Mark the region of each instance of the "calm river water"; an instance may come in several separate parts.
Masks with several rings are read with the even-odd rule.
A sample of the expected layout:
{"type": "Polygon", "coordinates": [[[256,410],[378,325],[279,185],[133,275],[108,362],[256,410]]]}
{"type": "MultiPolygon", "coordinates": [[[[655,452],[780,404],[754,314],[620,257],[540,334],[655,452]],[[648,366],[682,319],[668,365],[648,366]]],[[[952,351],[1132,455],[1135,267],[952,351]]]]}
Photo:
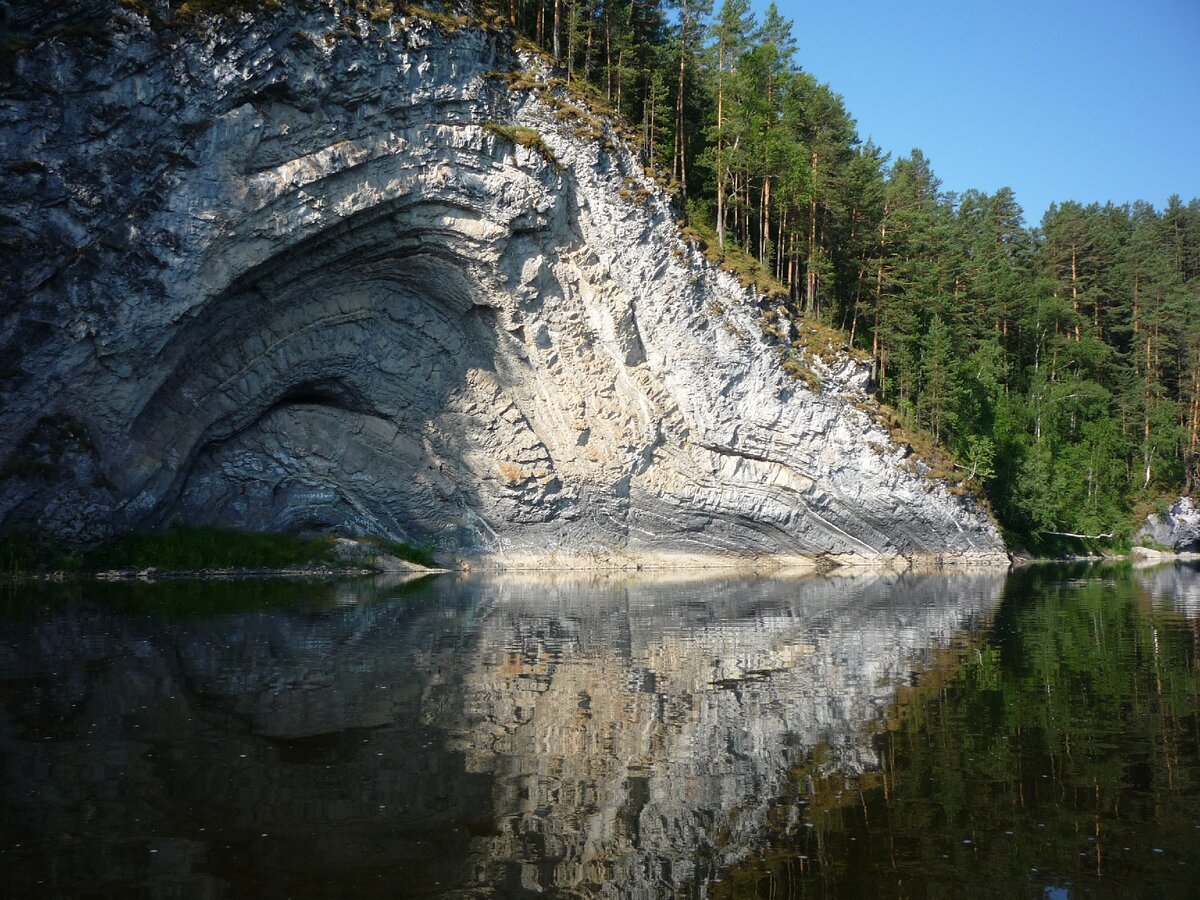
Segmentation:
{"type": "Polygon", "coordinates": [[[1004,574],[782,578],[652,576],[433,578],[416,584],[244,582],[0,587],[0,893],[7,897],[794,897],[1200,897],[1200,572],[1184,566],[1083,568],[1057,566],[1004,574]]]}

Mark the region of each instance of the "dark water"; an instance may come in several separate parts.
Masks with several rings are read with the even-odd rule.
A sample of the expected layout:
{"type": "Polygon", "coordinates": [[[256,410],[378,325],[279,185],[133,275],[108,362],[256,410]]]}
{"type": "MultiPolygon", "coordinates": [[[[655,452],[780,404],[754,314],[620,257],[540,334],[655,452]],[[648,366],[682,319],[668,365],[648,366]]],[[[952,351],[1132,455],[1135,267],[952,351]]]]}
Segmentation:
{"type": "Polygon", "coordinates": [[[1148,570],[1047,568],[1012,575],[880,576],[810,579],[650,577],[435,579],[418,584],[187,583],[0,588],[0,895],[14,897],[520,897],[524,896],[709,897],[1196,897],[1200,889],[1200,573],[1181,566],[1148,570]]]}

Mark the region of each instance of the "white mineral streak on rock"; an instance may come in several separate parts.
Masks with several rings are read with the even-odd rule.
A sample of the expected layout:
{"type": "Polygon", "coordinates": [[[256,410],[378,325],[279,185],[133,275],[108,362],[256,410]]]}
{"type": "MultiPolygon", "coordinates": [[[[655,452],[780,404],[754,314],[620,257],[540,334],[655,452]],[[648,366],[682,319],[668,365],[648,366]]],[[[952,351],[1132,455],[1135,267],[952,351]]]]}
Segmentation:
{"type": "Polygon", "coordinates": [[[133,526],[181,521],[264,529],[326,527],[436,543],[447,554],[505,566],[607,566],[841,562],[877,564],[1005,562],[1002,543],[987,513],[934,481],[861,410],[869,373],[852,359],[806,360],[822,381],[819,395],[780,370],[778,350],[762,331],[760,301],[680,241],[668,203],[609,129],[606,149],[529,92],[511,92],[487,72],[513,64],[494,39],[471,29],[448,35],[412,18],[389,39],[323,41],[342,10],[334,3],[169,48],[136,25],[118,33],[112,50],[98,59],[49,44],[25,58],[0,142],[45,168],[0,188],[0,206],[20,222],[27,252],[14,275],[22,301],[4,320],[0,341],[21,359],[0,413],[0,459],[7,460],[0,523],[87,541],[133,526]],[[558,165],[486,127],[493,121],[534,129],[558,165]],[[60,85],[77,69],[86,75],[71,92],[49,95],[32,84],[60,85]]]}

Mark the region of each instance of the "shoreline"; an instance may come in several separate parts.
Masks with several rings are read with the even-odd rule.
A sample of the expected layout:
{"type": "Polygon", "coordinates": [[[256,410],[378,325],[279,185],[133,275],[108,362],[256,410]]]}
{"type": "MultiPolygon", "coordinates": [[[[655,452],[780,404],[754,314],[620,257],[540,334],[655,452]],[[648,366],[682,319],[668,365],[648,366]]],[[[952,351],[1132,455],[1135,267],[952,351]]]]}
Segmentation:
{"type": "Polygon", "coordinates": [[[1012,564],[1006,553],[914,554],[815,554],[811,555],[795,554],[748,557],[706,553],[697,554],[663,551],[637,552],[598,552],[585,554],[484,554],[462,560],[462,570],[472,572],[653,571],[692,570],[766,572],[802,572],[816,574],[863,571],[924,572],[1008,568],[1012,564]]]}
{"type": "Polygon", "coordinates": [[[208,568],[188,570],[161,570],[154,568],[111,569],[92,571],[57,571],[0,574],[0,584],[133,583],[149,584],[163,581],[322,580],[400,576],[414,579],[440,575],[559,575],[575,573],[624,575],[682,573],[717,576],[738,574],[831,576],[874,573],[911,574],[961,573],[1019,569],[1035,565],[1131,561],[1145,565],[1200,561],[1200,552],[1149,551],[1139,547],[1128,553],[1096,556],[1040,557],[970,555],[953,557],[925,554],[908,557],[766,557],[754,559],[668,554],[639,555],[635,557],[559,556],[487,557],[463,560],[458,567],[356,567],[208,568]]]}
{"type": "Polygon", "coordinates": [[[85,571],[55,571],[0,574],[0,583],[65,583],[69,582],[142,583],[175,580],[235,581],[257,579],[306,580],[374,577],[385,575],[421,577],[446,574],[559,574],[576,572],[633,574],[640,572],[693,572],[717,575],[738,573],[826,575],[883,572],[896,574],[977,571],[992,571],[1011,568],[1015,563],[1005,554],[929,554],[864,556],[823,554],[751,557],[656,552],[632,554],[485,555],[463,559],[454,567],[429,567],[406,563],[384,566],[317,566],[208,568],[181,570],[135,567],[85,571]]]}
{"type": "Polygon", "coordinates": [[[251,568],[209,568],[189,570],[161,570],[153,568],[112,569],[93,571],[56,571],[0,575],[0,583],[73,583],[88,582],[111,583],[153,583],[163,581],[201,580],[210,581],[269,580],[313,580],[395,576],[423,577],[430,575],[451,574],[458,570],[433,567],[414,566],[410,568],[347,567],[341,568],[313,567],[251,568]]]}

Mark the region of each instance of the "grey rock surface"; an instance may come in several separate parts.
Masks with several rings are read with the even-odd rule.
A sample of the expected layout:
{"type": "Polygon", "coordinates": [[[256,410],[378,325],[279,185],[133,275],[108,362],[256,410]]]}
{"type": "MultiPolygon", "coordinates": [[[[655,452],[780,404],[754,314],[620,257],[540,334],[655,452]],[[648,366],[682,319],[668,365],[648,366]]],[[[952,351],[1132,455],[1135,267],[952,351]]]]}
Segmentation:
{"type": "Polygon", "coordinates": [[[496,73],[520,69],[546,79],[537,59],[515,56],[504,39],[470,27],[449,33],[412,16],[374,24],[346,3],[328,1],[193,32],[163,32],[123,7],[105,43],[50,39],[14,57],[0,108],[3,309],[0,320],[0,530],[24,529],[77,544],[174,522],[266,529],[321,528],[436,544],[444,554],[506,565],[669,565],[754,560],[1005,562],[1002,542],[986,511],[925,476],[926,467],[867,415],[869,371],[848,356],[813,352],[801,361],[821,380],[819,393],[780,370],[780,341],[761,329],[766,304],[680,239],[668,201],[606,124],[595,140],[543,92],[512,90],[496,73]],[[492,122],[532,129],[538,140],[513,143],[492,122]]]}
{"type": "Polygon", "coordinates": [[[1200,550],[1200,510],[1189,497],[1183,497],[1178,500],[1164,513],[1151,513],[1134,537],[1135,542],[1149,543],[1158,547],[1165,547],[1177,552],[1189,552],[1200,550]]]}

